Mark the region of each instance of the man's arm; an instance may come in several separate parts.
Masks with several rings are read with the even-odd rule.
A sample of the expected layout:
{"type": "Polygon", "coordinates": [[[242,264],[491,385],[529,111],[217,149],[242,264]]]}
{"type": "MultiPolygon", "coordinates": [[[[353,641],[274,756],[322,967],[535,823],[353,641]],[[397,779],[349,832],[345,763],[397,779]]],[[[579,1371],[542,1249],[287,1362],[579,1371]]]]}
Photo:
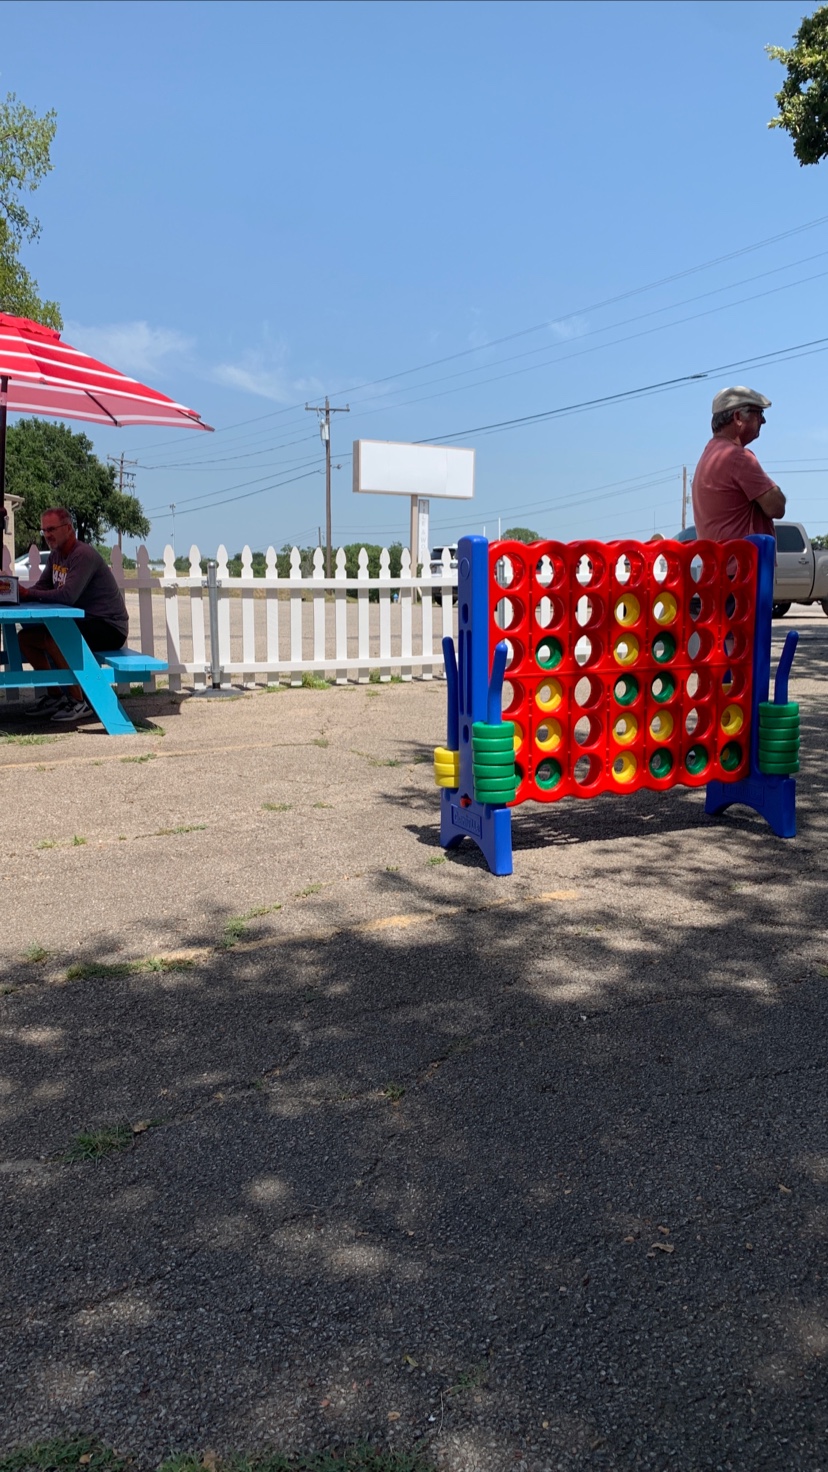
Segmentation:
{"type": "Polygon", "coordinates": [[[778,519],[784,516],[786,508],[786,497],[778,486],[774,486],[756,498],[756,502],[770,519],[778,519]]]}
{"type": "Polygon", "coordinates": [[[72,606],[77,606],[80,596],[94,574],[98,554],[85,544],[78,543],[71,555],[71,564],[62,587],[55,587],[50,562],[46,571],[32,588],[28,590],[28,597],[30,601],[72,606]],[[46,577],[49,581],[44,585],[46,577]]]}

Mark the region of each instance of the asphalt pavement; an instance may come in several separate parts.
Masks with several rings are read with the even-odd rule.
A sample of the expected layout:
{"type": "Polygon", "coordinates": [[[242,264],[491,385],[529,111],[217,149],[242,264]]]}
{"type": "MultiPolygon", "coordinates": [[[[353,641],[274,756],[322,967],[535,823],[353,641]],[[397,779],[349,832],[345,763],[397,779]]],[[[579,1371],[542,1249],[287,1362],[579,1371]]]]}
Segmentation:
{"type": "Polygon", "coordinates": [[[796,609],[774,634],[801,629],[792,693],[803,709],[798,838],[783,842],[743,808],[707,819],[701,792],[683,789],[517,809],[514,876],[493,878],[473,845],[442,855],[430,750],[445,740],[445,688],[439,681],[248,694],[227,700],[159,694],[130,702],[145,726],[135,738],[110,738],[95,724],[59,733],[7,705],[0,715],[0,792],[4,854],[0,869],[0,1183],[3,1291],[0,1318],[0,1451],[66,1432],[92,1433],[151,1470],[170,1452],[307,1451],[368,1439],[391,1449],[420,1447],[439,1472],[654,1471],[823,1472],[828,1463],[826,1251],[828,1247],[826,843],[828,619],[796,609]],[[76,1159],[108,1133],[117,1148],[99,1159],[76,1159]]]}

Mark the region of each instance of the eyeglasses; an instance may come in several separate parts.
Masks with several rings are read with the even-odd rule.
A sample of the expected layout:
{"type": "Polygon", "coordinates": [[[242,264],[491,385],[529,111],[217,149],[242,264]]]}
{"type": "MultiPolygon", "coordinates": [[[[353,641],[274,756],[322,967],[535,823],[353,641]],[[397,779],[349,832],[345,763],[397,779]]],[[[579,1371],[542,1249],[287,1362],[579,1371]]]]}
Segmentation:
{"type": "Polygon", "coordinates": [[[766,421],[763,410],[756,406],[747,405],[741,407],[740,411],[743,415],[750,414],[756,414],[759,418],[760,423],[764,424],[766,421]]]}

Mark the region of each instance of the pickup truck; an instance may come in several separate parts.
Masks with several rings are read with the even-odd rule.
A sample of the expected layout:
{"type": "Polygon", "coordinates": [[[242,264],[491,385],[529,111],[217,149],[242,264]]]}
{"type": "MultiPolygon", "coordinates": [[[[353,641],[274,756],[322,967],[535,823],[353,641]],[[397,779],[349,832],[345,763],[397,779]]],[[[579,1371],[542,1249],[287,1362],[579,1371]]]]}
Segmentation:
{"type": "MultiPolygon", "coordinates": [[[[828,550],[814,549],[802,524],[780,521],[775,524],[777,547],[777,563],[774,584],[773,618],[785,617],[793,603],[810,604],[819,603],[828,616],[828,550]]],[[[696,539],[695,528],[691,526],[678,534],[676,540],[689,541],[696,539]]]]}

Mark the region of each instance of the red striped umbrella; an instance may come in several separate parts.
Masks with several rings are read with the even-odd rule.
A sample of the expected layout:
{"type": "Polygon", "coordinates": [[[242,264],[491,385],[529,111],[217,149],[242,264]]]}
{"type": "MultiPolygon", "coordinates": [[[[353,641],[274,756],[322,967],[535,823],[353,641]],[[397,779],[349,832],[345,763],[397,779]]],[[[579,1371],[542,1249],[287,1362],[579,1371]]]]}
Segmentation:
{"type": "Polygon", "coordinates": [[[79,420],[105,425],[125,426],[143,424],[212,430],[195,412],[62,341],[58,331],[32,321],[0,312],[0,529],[4,523],[6,421],[7,411],[79,420]]]}

